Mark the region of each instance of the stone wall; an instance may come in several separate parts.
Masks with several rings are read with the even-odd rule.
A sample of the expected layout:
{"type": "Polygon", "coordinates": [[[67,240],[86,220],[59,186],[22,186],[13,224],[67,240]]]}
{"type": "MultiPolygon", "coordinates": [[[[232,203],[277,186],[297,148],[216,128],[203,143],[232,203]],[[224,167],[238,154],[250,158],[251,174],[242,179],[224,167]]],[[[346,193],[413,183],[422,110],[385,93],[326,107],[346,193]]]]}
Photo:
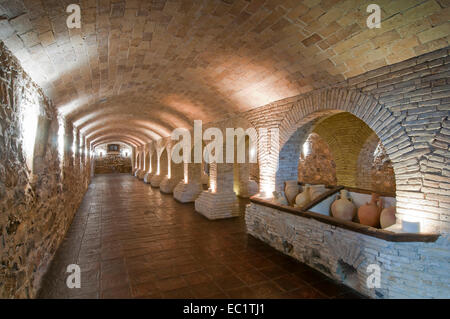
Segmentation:
{"type": "Polygon", "coordinates": [[[245,218],[248,233],[265,242],[280,251],[311,266],[328,276],[352,288],[369,297],[382,299],[393,298],[450,298],[450,266],[449,262],[450,255],[448,235],[442,235],[435,243],[413,242],[391,242],[330,225],[310,218],[301,217],[257,204],[253,203],[247,206],[245,218]],[[368,271],[368,266],[372,264],[380,266],[381,281],[379,288],[369,288],[366,283],[369,275],[374,271],[368,271]]]}
{"type": "Polygon", "coordinates": [[[316,133],[312,133],[308,137],[301,151],[298,167],[298,180],[307,184],[318,184],[335,185],[337,184],[336,173],[336,165],[334,161],[333,156],[325,140],[316,133]]]}
{"type": "MultiPolygon", "coordinates": [[[[0,213],[0,298],[35,298],[42,277],[70,224],[89,182],[89,156],[82,162],[79,155],[76,161],[72,160],[71,145],[66,144],[64,151],[65,161],[61,163],[58,151],[58,131],[59,125],[56,113],[51,103],[32,81],[2,44],[0,44],[0,213]],[[23,136],[24,126],[22,105],[39,102],[38,133],[35,142],[34,156],[31,157],[32,165],[27,164],[27,157],[24,151],[23,136]]],[[[66,131],[73,131],[69,123],[66,123],[66,131]]],[[[72,138],[66,137],[66,142],[72,138]]]]}
{"type": "Polygon", "coordinates": [[[108,154],[102,157],[95,157],[95,174],[121,173],[131,173],[131,159],[128,157],[124,157],[120,155],[108,154]]]}
{"type": "Polygon", "coordinates": [[[356,183],[358,188],[374,190],[374,191],[391,193],[395,194],[396,188],[394,171],[390,160],[383,146],[374,132],[366,141],[359,155],[357,165],[357,174],[356,183]]]}

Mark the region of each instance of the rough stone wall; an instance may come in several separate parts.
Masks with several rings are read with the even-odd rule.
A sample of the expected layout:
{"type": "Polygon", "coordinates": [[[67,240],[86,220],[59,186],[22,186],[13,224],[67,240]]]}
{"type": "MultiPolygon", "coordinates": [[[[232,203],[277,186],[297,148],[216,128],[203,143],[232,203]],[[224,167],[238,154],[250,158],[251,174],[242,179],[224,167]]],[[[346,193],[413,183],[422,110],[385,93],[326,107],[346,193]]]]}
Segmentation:
{"type": "Polygon", "coordinates": [[[90,176],[90,165],[83,165],[78,173],[71,160],[66,159],[61,173],[57,139],[58,123],[55,111],[50,102],[32,81],[2,44],[0,44],[0,210],[0,298],[35,298],[40,281],[69,226],[88,184],[90,176]],[[31,96],[37,97],[41,105],[40,118],[32,173],[27,166],[22,136],[23,124],[20,109],[22,103],[35,103],[27,100],[31,96]]]}
{"type": "Polygon", "coordinates": [[[335,185],[337,184],[336,173],[336,165],[334,161],[333,156],[326,142],[316,133],[311,133],[308,137],[304,144],[304,149],[301,150],[301,153],[298,166],[298,180],[304,183],[311,184],[318,184],[335,185]],[[305,155],[305,149],[307,152],[305,155]]]}
{"type": "Polygon", "coordinates": [[[309,265],[330,277],[340,281],[367,296],[374,298],[450,298],[450,267],[448,261],[450,257],[450,252],[448,248],[449,238],[443,235],[434,243],[410,242],[397,243],[387,241],[323,223],[313,219],[293,215],[253,203],[247,207],[245,218],[248,232],[282,252],[295,258],[309,265]],[[381,288],[369,289],[366,284],[368,275],[372,273],[367,271],[367,265],[376,264],[380,266],[381,274],[381,288]],[[342,265],[346,265],[354,270],[348,273],[342,265]]]}
{"type": "Polygon", "coordinates": [[[131,159],[128,157],[124,157],[120,155],[108,154],[102,157],[95,157],[95,174],[119,173],[131,173],[131,159]]]}
{"type": "Polygon", "coordinates": [[[357,176],[356,180],[358,188],[374,190],[374,191],[391,193],[395,194],[396,189],[395,184],[395,176],[391,161],[387,155],[385,149],[374,132],[366,141],[359,155],[358,159],[357,176]]]}

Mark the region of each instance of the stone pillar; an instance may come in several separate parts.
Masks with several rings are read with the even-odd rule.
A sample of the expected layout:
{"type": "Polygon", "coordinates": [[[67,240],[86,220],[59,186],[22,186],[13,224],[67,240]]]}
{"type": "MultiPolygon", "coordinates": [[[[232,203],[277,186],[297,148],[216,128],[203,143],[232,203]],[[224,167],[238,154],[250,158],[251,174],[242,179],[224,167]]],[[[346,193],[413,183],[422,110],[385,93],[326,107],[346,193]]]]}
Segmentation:
{"type": "Polygon", "coordinates": [[[168,173],[163,179],[160,184],[160,192],[167,194],[172,194],[174,189],[183,179],[184,170],[184,166],[183,163],[175,163],[170,159],[172,158],[171,153],[171,149],[168,149],[169,160],[168,163],[168,173]]]}
{"type": "Polygon", "coordinates": [[[184,179],[180,181],[173,191],[174,198],[179,201],[183,203],[194,202],[202,191],[201,174],[201,163],[195,163],[184,163],[184,179]]]}
{"type": "Polygon", "coordinates": [[[221,219],[239,216],[239,207],[236,195],[233,189],[234,183],[234,170],[233,168],[234,164],[230,163],[211,163],[210,168],[210,182],[211,186],[208,191],[203,191],[195,202],[195,210],[209,219],[221,219]]]}
{"type": "Polygon", "coordinates": [[[132,169],[132,175],[134,175],[137,169],[136,166],[136,160],[135,155],[136,157],[136,152],[135,147],[132,147],[131,157],[132,169]]]}
{"type": "Polygon", "coordinates": [[[149,163],[150,165],[146,173],[145,174],[143,179],[146,184],[151,184],[151,180],[154,175],[156,174],[157,168],[157,154],[155,150],[153,152],[149,151],[150,156],[149,163]]]}
{"type": "Polygon", "coordinates": [[[137,173],[137,177],[139,180],[143,180],[146,173],[145,174],[144,164],[145,159],[144,157],[145,153],[144,149],[142,149],[140,150],[140,154],[139,167],[140,167],[137,173]]]}
{"type": "Polygon", "coordinates": [[[152,177],[151,182],[151,186],[154,187],[159,187],[161,182],[165,176],[166,177],[167,177],[168,171],[168,158],[167,149],[164,149],[158,157],[158,164],[156,174],[152,177]]]}

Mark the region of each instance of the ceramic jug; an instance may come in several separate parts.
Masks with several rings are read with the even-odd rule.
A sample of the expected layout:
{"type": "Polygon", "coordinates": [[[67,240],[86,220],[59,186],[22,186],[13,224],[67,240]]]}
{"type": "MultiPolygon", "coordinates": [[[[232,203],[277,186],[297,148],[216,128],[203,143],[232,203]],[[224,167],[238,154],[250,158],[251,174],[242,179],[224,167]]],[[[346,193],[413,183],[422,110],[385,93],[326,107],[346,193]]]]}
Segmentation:
{"type": "Polygon", "coordinates": [[[383,229],[393,225],[396,223],[396,209],[394,206],[390,206],[392,207],[385,208],[382,210],[380,218],[380,224],[383,229]]]}
{"type": "Polygon", "coordinates": [[[325,185],[312,185],[310,189],[310,199],[313,200],[315,199],[327,191],[325,185]]]}
{"type": "Polygon", "coordinates": [[[295,199],[299,192],[299,186],[297,180],[291,180],[289,181],[285,181],[285,195],[287,199],[289,204],[291,205],[294,203],[295,199]]]}
{"type": "Polygon", "coordinates": [[[373,227],[379,227],[380,223],[380,217],[382,209],[382,205],[381,200],[379,195],[375,193],[372,193],[372,197],[371,201],[360,207],[358,211],[358,217],[361,224],[373,227]]]}
{"type": "Polygon", "coordinates": [[[283,192],[281,192],[273,191],[273,202],[279,205],[288,205],[287,199],[286,198],[283,192]]]}
{"type": "Polygon", "coordinates": [[[303,207],[310,202],[310,187],[309,185],[305,185],[303,188],[303,192],[299,193],[296,197],[295,200],[295,204],[294,206],[298,208],[302,208],[303,207]]]}
{"type": "Polygon", "coordinates": [[[332,216],[340,219],[348,221],[352,221],[356,214],[357,209],[350,198],[348,196],[348,191],[344,189],[340,190],[340,195],[337,195],[335,200],[331,206],[331,208],[332,216]]]}

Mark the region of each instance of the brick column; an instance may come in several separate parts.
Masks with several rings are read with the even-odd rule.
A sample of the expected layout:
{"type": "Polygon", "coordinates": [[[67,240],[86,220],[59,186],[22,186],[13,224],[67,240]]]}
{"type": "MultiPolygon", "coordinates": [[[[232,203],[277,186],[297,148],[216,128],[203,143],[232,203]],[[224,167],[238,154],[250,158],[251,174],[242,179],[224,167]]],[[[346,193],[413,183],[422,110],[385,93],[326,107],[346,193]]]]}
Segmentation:
{"type": "Polygon", "coordinates": [[[144,183],[151,184],[151,180],[154,175],[156,174],[157,166],[157,154],[155,150],[149,150],[149,157],[150,155],[149,163],[149,167],[145,173],[143,179],[144,183]]]}
{"type": "Polygon", "coordinates": [[[139,151],[140,155],[139,166],[139,170],[138,170],[136,175],[139,180],[143,180],[146,173],[145,170],[144,166],[145,160],[144,155],[145,157],[145,149],[144,147],[139,151]]]}
{"type": "Polygon", "coordinates": [[[167,151],[168,150],[164,149],[163,150],[159,155],[157,159],[158,159],[156,174],[152,177],[151,182],[151,186],[154,187],[159,187],[161,182],[163,178],[167,176],[168,172],[168,160],[167,151]]]}
{"type": "Polygon", "coordinates": [[[208,191],[203,191],[195,202],[195,210],[209,219],[220,219],[234,217],[239,215],[239,207],[236,195],[233,189],[234,185],[234,164],[222,163],[211,163],[210,168],[210,182],[211,186],[208,191]]]}
{"type": "Polygon", "coordinates": [[[201,192],[202,191],[201,174],[201,163],[195,163],[184,163],[184,179],[180,181],[173,191],[174,198],[179,201],[183,203],[194,202],[201,192]]]}
{"type": "Polygon", "coordinates": [[[169,157],[168,164],[168,173],[163,179],[160,184],[160,192],[167,194],[172,194],[176,186],[183,180],[184,174],[184,167],[183,163],[176,164],[171,160],[172,156],[172,149],[168,148],[168,153],[169,157]]]}

